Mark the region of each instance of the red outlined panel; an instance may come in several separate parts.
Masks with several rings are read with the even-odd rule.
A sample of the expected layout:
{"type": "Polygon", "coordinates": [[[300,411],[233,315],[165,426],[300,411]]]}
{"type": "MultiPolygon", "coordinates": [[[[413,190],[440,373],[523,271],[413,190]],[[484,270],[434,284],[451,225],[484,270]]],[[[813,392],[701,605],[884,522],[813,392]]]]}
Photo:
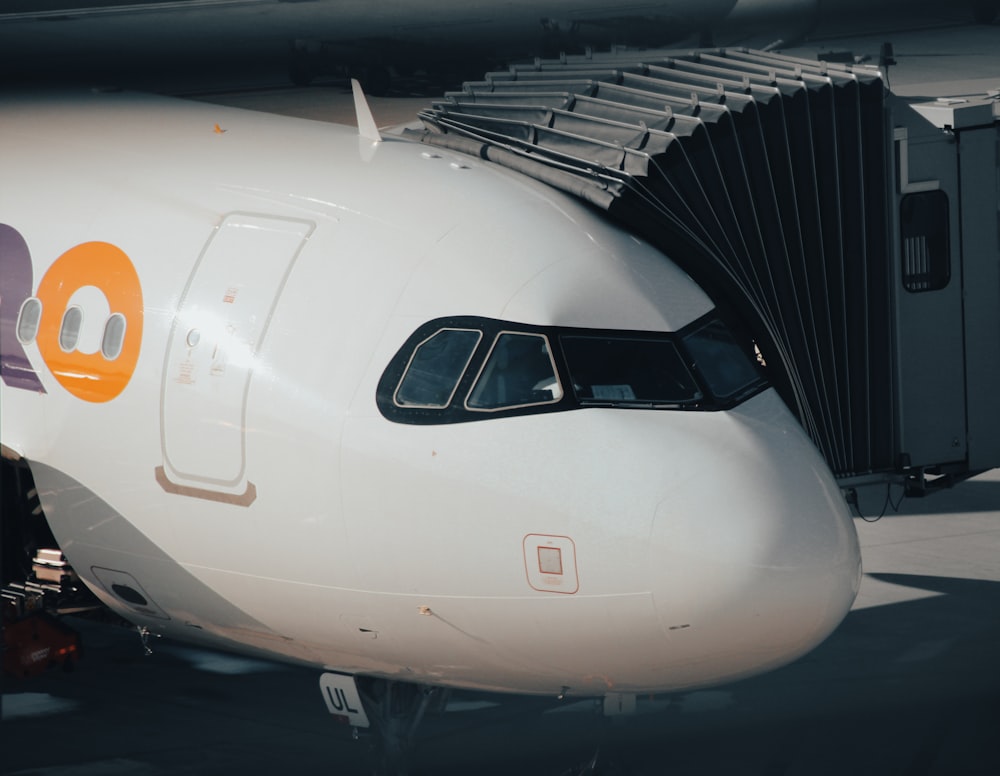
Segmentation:
{"type": "Polygon", "coordinates": [[[565,594],[573,594],[579,591],[579,582],[575,544],[570,537],[544,534],[528,534],[523,541],[524,560],[528,584],[537,591],[565,594]]]}

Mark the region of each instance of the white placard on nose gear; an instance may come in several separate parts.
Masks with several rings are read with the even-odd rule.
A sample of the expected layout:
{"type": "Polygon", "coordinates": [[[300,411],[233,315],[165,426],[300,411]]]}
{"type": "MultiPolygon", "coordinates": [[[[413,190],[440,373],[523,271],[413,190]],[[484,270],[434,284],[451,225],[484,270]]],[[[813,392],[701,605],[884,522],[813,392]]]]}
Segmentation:
{"type": "Polygon", "coordinates": [[[370,724],[354,679],[351,675],[328,672],[323,674],[320,678],[320,689],[329,712],[336,716],[347,718],[351,726],[367,728],[370,724]]]}

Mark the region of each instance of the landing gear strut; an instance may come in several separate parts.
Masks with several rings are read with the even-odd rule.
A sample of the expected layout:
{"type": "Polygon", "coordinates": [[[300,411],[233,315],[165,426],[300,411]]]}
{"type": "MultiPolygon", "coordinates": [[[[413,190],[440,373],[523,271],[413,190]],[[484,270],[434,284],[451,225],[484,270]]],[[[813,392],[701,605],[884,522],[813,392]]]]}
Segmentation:
{"type": "Polygon", "coordinates": [[[405,776],[408,772],[408,761],[416,742],[417,730],[427,710],[442,708],[447,699],[447,689],[390,680],[358,677],[358,690],[373,728],[376,758],[374,776],[405,776]]]}

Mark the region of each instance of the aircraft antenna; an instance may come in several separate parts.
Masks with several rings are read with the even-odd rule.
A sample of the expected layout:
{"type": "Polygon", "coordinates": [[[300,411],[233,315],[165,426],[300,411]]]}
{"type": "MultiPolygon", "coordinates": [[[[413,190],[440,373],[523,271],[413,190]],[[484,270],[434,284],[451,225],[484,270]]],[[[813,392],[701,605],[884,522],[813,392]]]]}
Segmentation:
{"type": "Polygon", "coordinates": [[[357,79],[351,79],[358,127],[360,136],[374,143],[382,142],[382,138],[380,134],[362,88],[357,79]]]}

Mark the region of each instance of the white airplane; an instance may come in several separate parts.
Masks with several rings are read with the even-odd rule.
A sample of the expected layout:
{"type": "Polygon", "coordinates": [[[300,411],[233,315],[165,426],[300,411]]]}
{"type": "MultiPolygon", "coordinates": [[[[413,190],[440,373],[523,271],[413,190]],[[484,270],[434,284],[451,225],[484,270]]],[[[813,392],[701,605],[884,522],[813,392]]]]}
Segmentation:
{"type": "Polygon", "coordinates": [[[390,136],[381,139],[362,107],[362,130],[135,93],[5,94],[0,100],[0,300],[4,478],[36,489],[3,515],[5,536],[43,536],[45,521],[58,547],[29,542],[29,551],[57,550],[102,604],[148,633],[316,668],[330,709],[361,726],[369,721],[353,676],[387,680],[386,687],[414,685],[609,699],[702,687],[763,672],[794,660],[824,640],[848,613],[861,580],[859,547],[848,508],[825,462],[692,280],[661,254],[564,194],[479,160],[390,136]]]}

